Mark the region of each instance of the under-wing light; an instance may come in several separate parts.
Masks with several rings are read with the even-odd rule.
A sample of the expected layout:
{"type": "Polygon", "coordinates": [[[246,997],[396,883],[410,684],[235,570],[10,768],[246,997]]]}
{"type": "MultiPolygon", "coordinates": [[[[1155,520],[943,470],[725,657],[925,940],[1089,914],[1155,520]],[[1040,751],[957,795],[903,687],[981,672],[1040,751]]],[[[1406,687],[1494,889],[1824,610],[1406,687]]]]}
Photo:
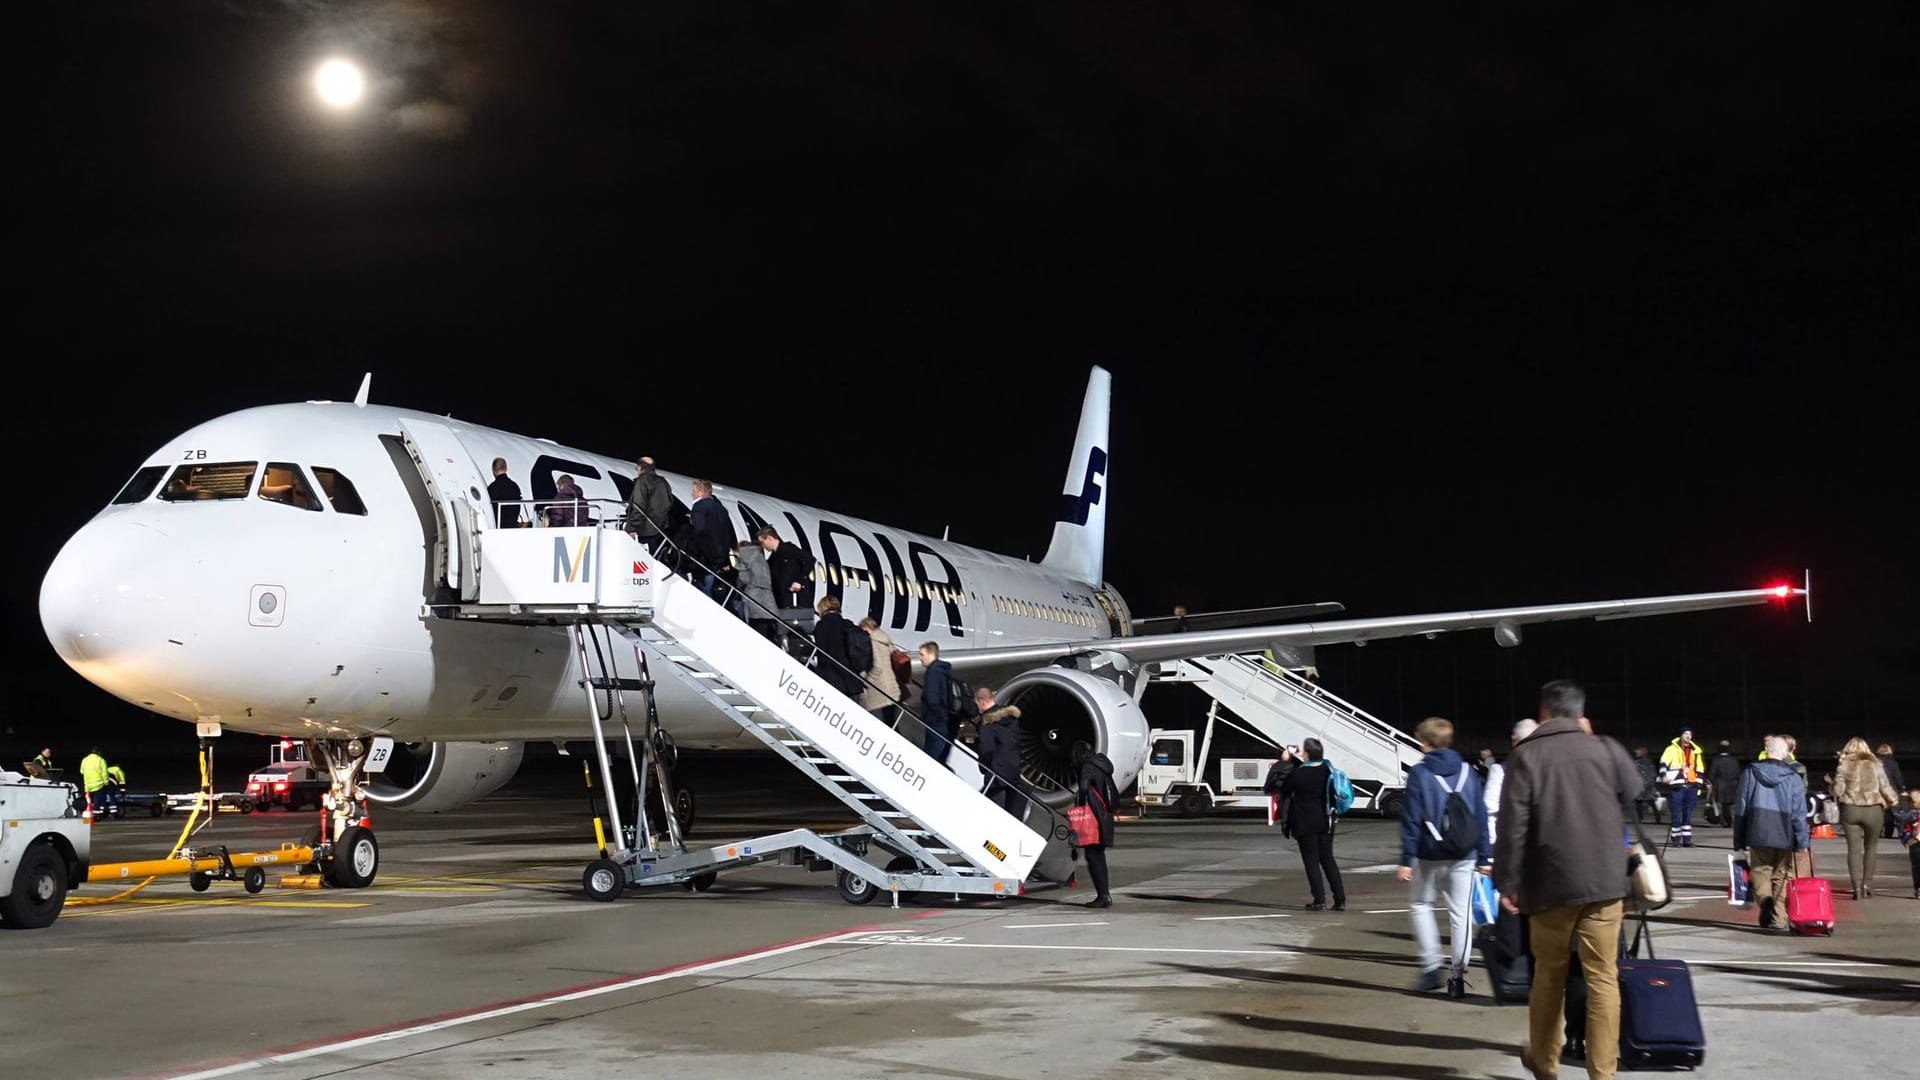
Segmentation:
{"type": "Polygon", "coordinates": [[[1781,584],[1770,587],[1775,597],[1784,600],[1790,598],[1793,591],[1793,586],[1786,584],[1781,584]]]}

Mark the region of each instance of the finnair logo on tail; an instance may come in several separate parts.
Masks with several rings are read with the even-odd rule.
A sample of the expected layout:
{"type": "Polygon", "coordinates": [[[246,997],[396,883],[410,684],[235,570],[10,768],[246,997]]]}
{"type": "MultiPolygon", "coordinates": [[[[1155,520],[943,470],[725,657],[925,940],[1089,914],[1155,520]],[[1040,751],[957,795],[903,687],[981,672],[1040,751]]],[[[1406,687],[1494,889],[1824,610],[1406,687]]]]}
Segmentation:
{"type": "Polygon", "coordinates": [[[1083,527],[1087,523],[1091,509],[1102,498],[1104,476],[1107,465],[1107,453],[1098,446],[1091,448],[1081,490],[1078,494],[1064,493],[1060,521],[1083,527]]]}
{"type": "Polygon", "coordinates": [[[589,558],[591,546],[591,536],[579,537],[577,548],[570,550],[566,537],[555,537],[553,541],[553,583],[590,583],[590,573],[589,558]]]}

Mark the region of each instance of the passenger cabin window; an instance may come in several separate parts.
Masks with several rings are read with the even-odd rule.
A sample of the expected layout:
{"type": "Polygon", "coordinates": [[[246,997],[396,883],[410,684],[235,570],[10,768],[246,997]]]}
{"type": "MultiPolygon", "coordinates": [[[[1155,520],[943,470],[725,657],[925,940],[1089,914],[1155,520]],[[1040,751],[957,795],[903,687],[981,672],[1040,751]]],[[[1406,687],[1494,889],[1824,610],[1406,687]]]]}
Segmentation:
{"type": "Polygon", "coordinates": [[[333,509],[339,513],[366,516],[367,509],[351,480],[332,468],[314,467],[312,471],[333,509]]]}
{"type": "Polygon", "coordinates": [[[220,463],[182,465],[178,468],[159,495],[162,500],[174,502],[243,499],[249,494],[256,462],[228,462],[220,463]]]}
{"type": "Polygon", "coordinates": [[[166,472],[166,466],[157,465],[141,467],[111,501],[111,505],[121,505],[141,502],[151,495],[166,472]]]}
{"type": "Polygon", "coordinates": [[[310,511],[319,512],[322,508],[316,495],[296,464],[269,462],[262,473],[258,493],[261,499],[279,503],[310,511]]]}

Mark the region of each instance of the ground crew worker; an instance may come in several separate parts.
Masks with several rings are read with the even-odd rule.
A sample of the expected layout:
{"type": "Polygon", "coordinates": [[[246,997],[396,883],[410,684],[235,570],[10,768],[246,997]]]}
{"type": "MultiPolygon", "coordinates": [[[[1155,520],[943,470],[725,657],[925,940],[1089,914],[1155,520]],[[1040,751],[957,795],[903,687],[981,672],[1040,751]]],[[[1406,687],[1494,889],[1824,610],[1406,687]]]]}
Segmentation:
{"type": "Polygon", "coordinates": [[[50,748],[44,748],[29,763],[40,778],[50,778],[53,772],[53,762],[50,748]]]}
{"type": "Polygon", "coordinates": [[[81,761],[79,766],[84,788],[94,813],[99,814],[105,811],[107,798],[105,790],[108,782],[108,764],[95,746],[81,761]]]}
{"type": "Polygon", "coordinates": [[[116,764],[110,764],[107,769],[108,784],[106,788],[107,800],[114,813],[121,815],[124,811],[124,801],[126,789],[126,775],[123,769],[116,764]]]}
{"type": "Polygon", "coordinates": [[[1684,730],[1663,752],[1660,760],[1662,781],[1669,786],[1669,804],[1670,846],[1693,847],[1692,816],[1697,800],[1699,786],[1704,776],[1704,752],[1693,740],[1691,730],[1684,730]]]}

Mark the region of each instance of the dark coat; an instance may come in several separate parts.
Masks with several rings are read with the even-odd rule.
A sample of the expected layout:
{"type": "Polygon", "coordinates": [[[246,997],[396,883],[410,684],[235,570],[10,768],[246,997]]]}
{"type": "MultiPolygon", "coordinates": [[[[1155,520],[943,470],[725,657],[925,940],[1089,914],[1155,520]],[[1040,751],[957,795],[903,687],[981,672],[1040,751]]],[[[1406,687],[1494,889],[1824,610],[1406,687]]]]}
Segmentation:
{"type": "Polygon", "coordinates": [[[851,674],[846,635],[856,630],[840,613],[831,611],[818,617],[813,630],[813,642],[824,658],[816,665],[816,673],[842,693],[856,696],[861,686],[859,678],[851,674]]]}
{"type": "Polygon", "coordinates": [[[1656,787],[1658,776],[1658,764],[1648,755],[1630,758],[1640,781],[1635,797],[1635,801],[1651,803],[1659,796],[1656,787]]]}
{"type": "Polygon", "coordinates": [[[1114,820],[1111,807],[1118,801],[1119,795],[1113,780],[1113,764],[1105,754],[1095,753],[1088,756],[1082,765],[1076,800],[1077,805],[1089,806],[1100,826],[1100,846],[1109,848],[1114,842],[1114,820]]]}
{"type": "Polygon", "coordinates": [[[546,509],[549,527],[573,527],[594,524],[589,505],[585,500],[583,490],[576,484],[569,484],[556,488],[555,502],[546,509]]]}
{"type": "Polygon", "coordinates": [[[1494,862],[1496,887],[1526,914],[1624,898],[1629,892],[1623,828],[1626,811],[1642,787],[1631,757],[1615,741],[1586,734],[1573,719],[1553,718],[1516,746],[1505,768],[1494,862]]]}
{"type": "Polygon", "coordinates": [[[1708,779],[1715,799],[1723,803],[1732,803],[1740,783],[1742,767],[1738,759],[1731,753],[1722,752],[1712,760],[1708,770],[1708,779]]]}
{"type": "Polygon", "coordinates": [[[1276,760],[1270,768],[1263,784],[1263,792],[1271,796],[1280,794],[1281,786],[1286,778],[1296,767],[1297,762],[1283,758],[1276,760]]]}
{"type": "Polygon", "coordinates": [[[654,469],[640,472],[635,481],[628,500],[628,526],[639,538],[663,537],[672,508],[672,495],[668,483],[654,469]]]}
{"type": "Polygon", "coordinates": [[[1022,711],[1016,706],[1003,706],[989,711],[982,716],[975,750],[981,762],[990,772],[1010,783],[1017,781],[1019,774],[1019,733],[1018,720],[1022,711]]]}
{"type": "Polygon", "coordinates": [[[497,520],[497,527],[506,528],[515,528],[520,525],[522,509],[520,505],[502,505],[506,504],[516,504],[523,499],[521,488],[505,473],[495,477],[488,487],[489,498],[496,508],[497,520]]]}
{"type": "Polygon", "coordinates": [[[736,534],[729,516],[719,499],[709,496],[695,502],[690,513],[693,536],[693,553],[708,569],[716,573],[723,573],[730,567],[729,555],[737,543],[736,534]]]}
{"type": "Polygon", "coordinates": [[[923,677],[923,690],[921,700],[921,718],[930,729],[945,734],[950,732],[953,718],[948,707],[949,690],[952,678],[951,664],[944,660],[937,660],[926,668],[923,677]]]}
{"type": "Polygon", "coordinates": [[[1897,793],[1904,795],[1908,790],[1898,764],[1891,755],[1884,755],[1880,757],[1880,762],[1886,774],[1888,781],[1897,793]]]}
{"type": "Polygon", "coordinates": [[[1808,848],[1810,832],[1806,814],[1807,796],[1804,781],[1786,762],[1758,761],[1743,772],[1733,811],[1733,843],[1735,848],[1763,847],[1784,850],[1804,850],[1808,848]]]}
{"type": "Polygon", "coordinates": [[[1284,834],[1289,837],[1332,833],[1334,817],[1330,801],[1331,773],[1324,760],[1318,761],[1304,760],[1291,770],[1279,786],[1282,799],[1281,816],[1284,822],[1284,834]]]}
{"type": "Polygon", "coordinates": [[[780,608],[797,607],[811,609],[814,602],[814,583],[809,579],[813,569],[812,562],[797,544],[784,541],[767,557],[772,584],[772,591],[780,608]],[[796,583],[802,587],[796,592],[789,587],[796,583]]]}

